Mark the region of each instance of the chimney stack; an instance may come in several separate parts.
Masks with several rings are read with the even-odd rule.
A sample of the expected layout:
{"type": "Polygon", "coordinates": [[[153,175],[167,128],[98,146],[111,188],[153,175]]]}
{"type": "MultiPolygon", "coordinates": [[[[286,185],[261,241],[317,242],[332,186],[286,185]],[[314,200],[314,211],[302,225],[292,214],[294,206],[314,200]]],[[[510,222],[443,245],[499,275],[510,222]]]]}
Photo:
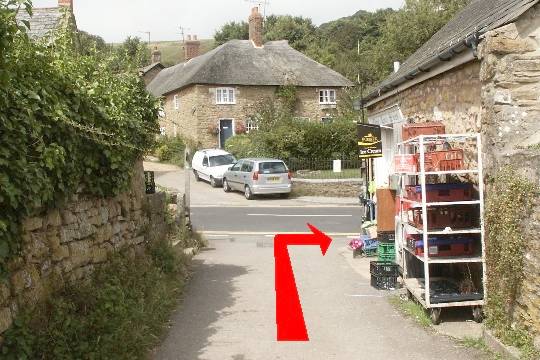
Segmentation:
{"type": "Polygon", "coordinates": [[[66,7],[70,9],[71,11],[73,8],[73,0],[58,0],[58,7],[66,7]]]}
{"type": "Polygon", "coordinates": [[[249,38],[253,43],[257,47],[263,47],[263,16],[258,12],[258,7],[254,7],[249,17],[249,38]]]}
{"type": "Polygon", "coordinates": [[[153,51],[152,54],[152,64],[161,62],[161,51],[159,51],[157,46],[155,46],[153,51]]]}
{"type": "Polygon", "coordinates": [[[184,45],[185,55],[185,60],[187,61],[198,56],[199,56],[200,45],[200,41],[198,39],[196,35],[190,36],[192,35],[187,35],[187,40],[184,45]]]}

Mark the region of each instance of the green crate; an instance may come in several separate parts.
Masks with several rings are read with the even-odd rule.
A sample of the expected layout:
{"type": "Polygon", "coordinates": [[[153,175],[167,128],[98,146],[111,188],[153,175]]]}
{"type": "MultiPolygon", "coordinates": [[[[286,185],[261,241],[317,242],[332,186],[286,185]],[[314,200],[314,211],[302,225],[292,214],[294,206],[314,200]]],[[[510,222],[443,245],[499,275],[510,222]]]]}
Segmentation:
{"type": "Polygon", "coordinates": [[[395,254],[395,244],[391,243],[379,243],[378,248],[378,254],[381,255],[395,254]]]}
{"type": "Polygon", "coordinates": [[[378,256],[378,261],[391,262],[395,261],[395,254],[381,255],[380,253],[378,256]]]}

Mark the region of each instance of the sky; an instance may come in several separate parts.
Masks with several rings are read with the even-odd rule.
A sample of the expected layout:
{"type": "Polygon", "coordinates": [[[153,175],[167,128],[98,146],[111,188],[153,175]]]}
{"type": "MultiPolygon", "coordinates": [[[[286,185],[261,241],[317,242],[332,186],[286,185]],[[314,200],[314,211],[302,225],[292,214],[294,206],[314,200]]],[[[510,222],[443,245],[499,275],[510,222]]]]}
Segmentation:
{"type": "MultiPolygon", "coordinates": [[[[211,38],[217,29],[229,21],[236,21],[247,20],[251,7],[256,6],[264,0],[106,0],[73,0],[78,28],[93,34],[101,36],[108,42],[121,42],[128,36],[138,36],[146,40],[148,35],[143,32],[150,32],[152,41],[178,40],[182,38],[180,27],[185,27],[185,34],[195,34],[202,38],[211,38]]],[[[403,4],[403,0],[381,0],[377,1],[361,0],[266,0],[270,3],[266,7],[266,14],[289,15],[309,17],[318,25],[322,23],[353,14],[360,9],[372,11],[376,9],[389,7],[398,8],[403,4]]],[[[34,7],[56,6],[58,0],[33,0],[34,7]]]]}

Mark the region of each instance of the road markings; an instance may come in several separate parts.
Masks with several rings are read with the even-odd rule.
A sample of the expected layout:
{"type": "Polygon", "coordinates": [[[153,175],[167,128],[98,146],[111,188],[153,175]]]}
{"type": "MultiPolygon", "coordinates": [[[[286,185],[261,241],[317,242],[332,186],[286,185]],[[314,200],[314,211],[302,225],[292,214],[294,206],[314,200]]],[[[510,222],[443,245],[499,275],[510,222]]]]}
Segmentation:
{"type": "Polygon", "coordinates": [[[382,298],[386,296],[382,295],[375,295],[353,294],[345,294],[345,295],[350,297],[373,298],[382,298]]]}
{"type": "Polygon", "coordinates": [[[258,216],[263,217],[261,216],[274,217],[353,217],[353,215],[351,214],[331,214],[327,215],[323,214],[247,214],[247,216],[258,216]]]}
{"type": "MultiPolygon", "coordinates": [[[[271,231],[261,232],[257,232],[243,231],[245,232],[237,231],[199,231],[200,234],[207,236],[215,236],[220,235],[224,236],[233,235],[244,235],[246,236],[253,235],[268,236],[266,237],[274,236],[278,233],[283,234],[305,234],[305,231],[301,232],[280,232],[276,231],[275,233],[271,231]]],[[[351,236],[358,236],[358,233],[340,233],[334,232],[336,233],[326,233],[327,235],[332,236],[346,237],[351,236]]]]}

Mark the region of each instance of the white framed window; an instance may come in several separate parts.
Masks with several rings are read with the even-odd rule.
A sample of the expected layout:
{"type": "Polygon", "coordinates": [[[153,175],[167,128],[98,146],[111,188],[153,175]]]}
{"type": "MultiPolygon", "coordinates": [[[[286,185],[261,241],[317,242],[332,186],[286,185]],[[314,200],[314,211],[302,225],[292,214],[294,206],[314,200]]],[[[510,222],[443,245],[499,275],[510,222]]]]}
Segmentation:
{"type": "Polygon", "coordinates": [[[235,89],[233,88],[217,88],[216,91],[216,104],[234,104],[236,103],[235,94],[235,89]]]}
{"type": "Polygon", "coordinates": [[[333,118],[330,116],[325,116],[321,118],[321,122],[324,124],[331,124],[333,122],[333,118]]]}
{"type": "Polygon", "coordinates": [[[180,102],[179,97],[178,95],[174,95],[173,100],[173,105],[175,110],[178,110],[180,106],[180,102]]]}
{"type": "Polygon", "coordinates": [[[248,118],[246,122],[246,133],[251,133],[249,132],[259,130],[259,125],[258,121],[251,118],[248,118]]]}
{"type": "Polygon", "coordinates": [[[160,132],[161,136],[165,136],[166,134],[166,127],[160,127],[160,132]]]}
{"type": "Polygon", "coordinates": [[[333,105],[337,103],[336,96],[336,90],[332,89],[322,89],[320,90],[319,91],[319,104],[323,104],[328,105],[328,104],[333,105]]]}

